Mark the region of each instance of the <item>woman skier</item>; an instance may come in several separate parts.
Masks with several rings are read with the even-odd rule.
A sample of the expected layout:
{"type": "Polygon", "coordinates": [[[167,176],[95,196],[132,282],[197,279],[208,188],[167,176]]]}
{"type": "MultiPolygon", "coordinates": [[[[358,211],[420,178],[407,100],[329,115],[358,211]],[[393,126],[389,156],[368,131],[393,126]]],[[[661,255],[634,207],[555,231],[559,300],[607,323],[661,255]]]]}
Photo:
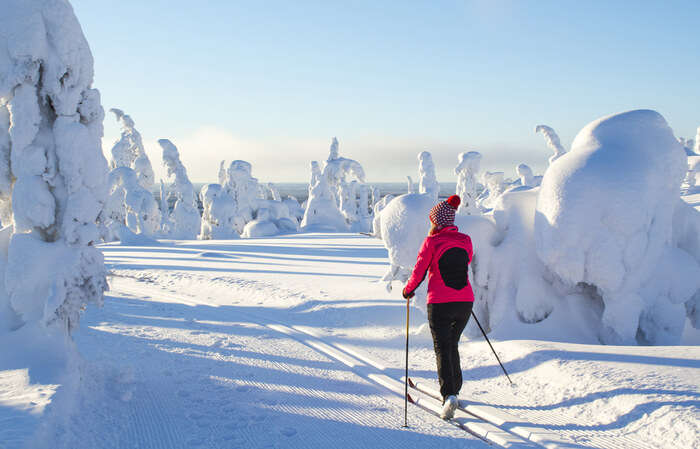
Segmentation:
{"type": "Polygon", "coordinates": [[[469,319],[474,301],[474,296],[468,277],[468,264],[472,260],[473,252],[472,242],[469,236],[458,231],[458,227],[454,225],[455,212],[460,203],[460,197],[454,194],[431,209],[429,216],[432,226],[419,251],[413,272],[402,292],[404,298],[408,300],[414,296],[416,289],[428,274],[427,312],[435,350],[440,389],[443,399],[443,409],[441,415],[442,419],[451,419],[458,405],[457,397],[462,385],[462,375],[458,347],[460,337],[469,319]]]}

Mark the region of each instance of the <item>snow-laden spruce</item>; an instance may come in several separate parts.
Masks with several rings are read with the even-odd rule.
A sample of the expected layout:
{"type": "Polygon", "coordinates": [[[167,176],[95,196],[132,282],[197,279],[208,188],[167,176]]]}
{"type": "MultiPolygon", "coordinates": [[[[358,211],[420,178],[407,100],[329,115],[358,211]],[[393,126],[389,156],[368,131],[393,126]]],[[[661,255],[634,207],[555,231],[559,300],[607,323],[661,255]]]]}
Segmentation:
{"type": "Polygon", "coordinates": [[[106,198],[107,163],[101,149],[103,112],[98,91],[91,87],[93,79],[93,59],[87,42],[69,3],[63,0],[4,0],[0,14],[0,207],[4,228],[1,234],[0,269],[4,278],[0,292],[0,318],[5,328],[31,324],[46,325],[56,324],[70,331],[78,325],[80,313],[89,302],[100,303],[107,285],[102,254],[94,247],[100,237],[96,221],[106,198]]]}
{"type": "Polygon", "coordinates": [[[203,212],[201,222],[201,229],[198,238],[202,240],[217,239],[232,239],[239,238],[239,234],[236,231],[235,221],[236,215],[236,202],[220,184],[208,184],[203,186],[200,192],[200,199],[203,208],[203,212]]]}
{"type": "Polygon", "coordinates": [[[360,163],[352,159],[340,157],[338,140],[334,137],[330,147],[329,156],[322,169],[316,161],[311,162],[311,178],[309,186],[309,197],[306,204],[306,209],[301,224],[302,229],[369,232],[372,220],[369,198],[369,190],[366,190],[364,170],[360,163]]]}
{"type": "Polygon", "coordinates": [[[326,177],[322,175],[317,161],[311,161],[311,178],[309,186],[309,194],[306,203],[306,209],[301,224],[301,228],[308,230],[312,229],[338,231],[347,231],[348,227],[344,217],[341,212],[336,202],[336,198],[326,177]]]}
{"type": "Polygon", "coordinates": [[[123,227],[127,227],[131,233],[140,234],[152,238],[159,234],[161,227],[161,214],[158,204],[151,191],[145,189],[140,183],[135,170],[123,166],[112,169],[108,175],[109,195],[100,216],[100,221],[103,228],[102,232],[104,241],[111,241],[117,239],[121,240],[120,235],[124,232],[123,227]]]}
{"type": "Polygon", "coordinates": [[[582,285],[592,286],[603,301],[601,338],[608,342],[642,342],[670,344],[679,341],[685,322],[684,304],[700,289],[700,266],[690,254],[672,243],[674,209],[678,207],[680,186],[686,170],[686,156],[663,117],[655,111],[637,110],[601,118],[585,126],[575,138],[570,152],[558,159],[545,173],[537,203],[535,223],[535,239],[537,252],[552,277],[570,290],[582,285]]]}
{"type": "Polygon", "coordinates": [[[549,164],[551,164],[560,157],[566,153],[565,148],[561,145],[560,140],[557,134],[554,129],[548,126],[544,125],[538,125],[534,128],[536,133],[542,133],[545,139],[547,146],[555,152],[549,159],[549,164]]]}
{"type": "Polygon", "coordinates": [[[695,156],[688,156],[688,168],[683,184],[683,193],[688,194],[693,194],[700,193],[700,155],[695,156]]]}
{"type": "Polygon", "coordinates": [[[253,220],[255,210],[257,209],[257,203],[259,188],[258,180],[252,176],[252,165],[248,162],[240,160],[233,160],[226,169],[223,160],[219,175],[220,179],[220,183],[226,192],[234,199],[236,206],[236,213],[235,224],[237,232],[242,233],[245,224],[253,220]]]}
{"type": "Polygon", "coordinates": [[[480,170],[480,165],[482,157],[481,153],[473,151],[460,153],[458,156],[458,164],[454,169],[457,179],[456,194],[461,197],[461,201],[457,213],[469,215],[475,215],[481,212],[476,203],[477,197],[477,176],[480,170]]]}
{"type": "Polygon", "coordinates": [[[178,239],[195,239],[201,230],[201,219],[193,186],[187,175],[186,169],[180,159],[179,153],[175,145],[167,139],[161,139],[157,141],[163,150],[163,163],[166,167],[168,176],[173,178],[167,193],[176,197],[176,201],[172,212],[169,218],[169,229],[164,229],[163,233],[171,238],[178,239]]]}
{"type": "Polygon", "coordinates": [[[439,195],[440,187],[437,180],[435,166],[430,153],[426,151],[424,151],[418,154],[419,168],[419,193],[430,195],[436,201],[439,195]]]}
{"type": "MultiPolygon", "coordinates": [[[[135,129],[133,119],[118,109],[111,109],[120,124],[122,129],[120,139],[112,146],[108,186],[109,192],[107,201],[100,217],[104,241],[110,241],[120,239],[120,235],[124,233],[123,226],[127,227],[132,234],[140,234],[151,238],[160,233],[162,225],[162,214],[152,193],[154,182],[154,173],[149,159],[145,152],[140,133],[135,129]]],[[[164,209],[167,215],[168,210],[164,209]]]]}
{"type": "Polygon", "coordinates": [[[501,195],[505,191],[507,186],[504,178],[505,176],[503,171],[493,172],[487,171],[482,174],[482,182],[484,186],[484,190],[480,194],[477,199],[477,206],[480,210],[485,211],[492,210],[501,195]]]}
{"type": "Polygon", "coordinates": [[[110,162],[110,169],[121,167],[127,167],[131,168],[135,171],[139,184],[146,190],[151,191],[155,182],[154,174],[150,160],[145,151],[140,133],[135,129],[135,125],[132,118],[119,109],[112,108],[110,110],[115,116],[121,127],[121,134],[120,138],[114,145],[111,151],[112,155],[112,159],[110,162]]]}
{"type": "Polygon", "coordinates": [[[407,181],[407,192],[405,193],[417,193],[417,189],[415,185],[411,176],[409,174],[407,177],[406,175],[407,181]]]}
{"type": "Polygon", "coordinates": [[[278,189],[271,183],[260,183],[252,174],[252,166],[248,161],[234,160],[227,167],[225,161],[221,162],[219,169],[219,184],[209,184],[200,194],[203,207],[202,225],[200,239],[222,239],[242,237],[263,237],[298,231],[298,219],[302,214],[299,203],[293,197],[283,201],[278,189]]]}
{"type": "Polygon", "coordinates": [[[528,165],[524,164],[519,164],[516,168],[516,172],[519,178],[520,184],[523,187],[533,187],[537,185],[532,169],[528,165]]]}

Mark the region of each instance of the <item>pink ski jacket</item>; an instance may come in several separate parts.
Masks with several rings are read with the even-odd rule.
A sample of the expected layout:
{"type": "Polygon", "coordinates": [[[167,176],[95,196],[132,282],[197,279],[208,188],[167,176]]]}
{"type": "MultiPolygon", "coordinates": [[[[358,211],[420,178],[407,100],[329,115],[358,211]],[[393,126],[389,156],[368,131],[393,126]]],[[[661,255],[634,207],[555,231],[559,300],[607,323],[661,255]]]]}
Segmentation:
{"type": "Polygon", "coordinates": [[[468,265],[471,261],[473,256],[473,249],[471,239],[468,235],[459,232],[457,226],[449,226],[442,229],[437,233],[426,237],[419,251],[416,264],[404,290],[405,295],[409,295],[422,283],[427,273],[428,279],[428,290],[427,303],[464,302],[474,302],[474,295],[468,277],[468,265]]]}

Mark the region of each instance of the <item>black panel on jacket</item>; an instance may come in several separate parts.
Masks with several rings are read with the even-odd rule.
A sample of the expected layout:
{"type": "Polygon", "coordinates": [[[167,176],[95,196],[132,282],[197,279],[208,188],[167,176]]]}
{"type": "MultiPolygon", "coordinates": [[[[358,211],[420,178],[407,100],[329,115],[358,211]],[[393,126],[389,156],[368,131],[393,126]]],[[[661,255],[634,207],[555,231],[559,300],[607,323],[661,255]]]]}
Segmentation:
{"type": "Polygon", "coordinates": [[[445,251],[438,262],[440,274],[446,286],[456,290],[460,290],[466,286],[468,277],[467,268],[469,261],[467,252],[464,248],[454,247],[445,251]]]}

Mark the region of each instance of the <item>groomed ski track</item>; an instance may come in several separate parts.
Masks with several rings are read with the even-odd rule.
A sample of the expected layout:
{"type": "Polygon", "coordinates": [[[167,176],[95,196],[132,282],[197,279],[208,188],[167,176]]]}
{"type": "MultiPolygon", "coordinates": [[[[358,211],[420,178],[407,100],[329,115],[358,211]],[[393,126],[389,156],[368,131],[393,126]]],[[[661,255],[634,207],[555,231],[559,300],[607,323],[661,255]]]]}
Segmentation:
{"type": "MultiPolygon", "coordinates": [[[[449,423],[488,443],[492,446],[508,448],[542,447],[551,448],[577,448],[581,447],[552,432],[504,412],[496,413],[493,407],[490,415],[485,413],[480,416],[461,407],[449,423]],[[531,431],[523,431],[528,426],[531,431]],[[500,420],[502,425],[496,424],[500,420]]],[[[365,354],[353,349],[324,341],[323,337],[310,328],[299,326],[292,326],[248,313],[239,312],[246,323],[275,331],[303,344],[320,354],[341,363],[357,375],[379,387],[395,393],[394,403],[399,404],[403,402],[404,383],[402,379],[395,379],[385,374],[385,367],[365,354]]],[[[129,288],[120,285],[113,293],[137,296],[146,293],[155,300],[184,304],[194,307],[206,304],[193,297],[172,294],[159,289],[148,287],[129,288]]],[[[441,406],[438,400],[425,392],[412,387],[410,394],[415,403],[409,405],[409,416],[414,415],[418,406],[434,415],[434,426],[450,426],[437,417],[441,406]]],[[[402,422],[402,415],[397,415],[394,419],[398,428],[402,422]]],[[[252,383],[256,388],[265,389],[264,384],[252,383]]],[[[380,443],[379,447],[392,447],[380,443]]],[[[367,403],[365,407],[372,408],[371,403],[367,403]]],[[[409,432],[411,424],[409,419],[409,432]]]]}
{"type": "Polygon", "coordinates": [[[53,447],[88,448],[325,448],[333,446],[367,448],[471,448],[490,447],[485,442],[418,409],[411,410],[411,429],[402,430],[403,400],[364,377],[358,361],[341,350],[332,348],[320,339],[287,326],[237,311],[235,317],[184,294],[175,294],[127,280],[133,289],[111,279],[112,289],[102,310],[95,310],[95,321],[88,315],[76,341],[86,360],[82,390],[78,397],[77,412],[64,422],[54,419],[49,425],[53,447]]]}

